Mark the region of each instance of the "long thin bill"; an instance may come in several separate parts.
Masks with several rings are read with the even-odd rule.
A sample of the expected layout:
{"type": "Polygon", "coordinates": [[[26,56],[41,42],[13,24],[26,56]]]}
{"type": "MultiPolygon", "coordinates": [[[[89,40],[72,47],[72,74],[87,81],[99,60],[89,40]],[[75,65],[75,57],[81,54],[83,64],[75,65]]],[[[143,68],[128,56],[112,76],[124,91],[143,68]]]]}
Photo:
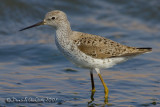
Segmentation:
{"type": "Polygon", "coordinates": [[[40,21],[42,22],[39,22],[33,25],[27,27],[19,30],[20,31],[21,31],[32,28],[37,26],[44,25],[44,21],[40,21]]]}

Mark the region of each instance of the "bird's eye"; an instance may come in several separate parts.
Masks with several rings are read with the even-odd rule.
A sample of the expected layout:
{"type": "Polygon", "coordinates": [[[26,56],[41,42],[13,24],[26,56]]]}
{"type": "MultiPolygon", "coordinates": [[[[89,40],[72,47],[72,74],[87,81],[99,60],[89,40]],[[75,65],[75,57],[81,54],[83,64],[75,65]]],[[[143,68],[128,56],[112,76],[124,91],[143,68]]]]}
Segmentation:
{"type": "Polygon", "coordinates": [[[53,20],[56,18],[54,17],[50,18],[53,20]]]}

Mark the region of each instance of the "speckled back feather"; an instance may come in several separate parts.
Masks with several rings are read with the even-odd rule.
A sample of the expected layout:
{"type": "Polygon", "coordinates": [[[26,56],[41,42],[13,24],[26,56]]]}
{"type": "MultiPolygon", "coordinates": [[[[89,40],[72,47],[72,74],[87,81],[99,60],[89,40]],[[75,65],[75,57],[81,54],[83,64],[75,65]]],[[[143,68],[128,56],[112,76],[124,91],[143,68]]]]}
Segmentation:
{"type": "Polygon", "coordinates": [[[74,39],[74,43],[78,45],[76,46],[84,53],[94,58],[102,59],[116,57],[129,56],[133,56],[147,52],[152,51],[149,49],[139,48],[126,46],[119,43],[115,42],[111,40],[100,36],[94,35],[89,34],[80,32],[76,32],[75,34],[74,32],[74,36],[78,36],[74,39]]]}

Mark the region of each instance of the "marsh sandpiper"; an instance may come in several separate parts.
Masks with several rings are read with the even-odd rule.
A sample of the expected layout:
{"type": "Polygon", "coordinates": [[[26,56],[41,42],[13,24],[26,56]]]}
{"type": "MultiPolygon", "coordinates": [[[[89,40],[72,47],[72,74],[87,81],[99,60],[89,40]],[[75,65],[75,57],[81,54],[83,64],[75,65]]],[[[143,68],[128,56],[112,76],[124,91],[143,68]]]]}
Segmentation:
{"type": "Polygon", "coordinates": [[[100,68],[109,68],[117,64],[125,61],[128,59],[140,54],[146,53],[152,51],[152,48],[139,48],[127,46],[121,44],[106,38],[100,36],[84,33],[82,32],[72,31],[70,26],[70,22],[69,22],[65,13],[59,10],[53,10],[55,11],[48,12],[45,17],[44,20],[38,23],[20,30],[21,31],[37,26],[42,25],[49,25],[53,27],[56,31],[55,41],[58,48],[68,60],[80,67],[90,69],[90,73],[92,88],[92,92],[95,92],[95,88],[93,76],[93,71],[94,69],[97,73],[104,87],[105,97],[107,100],[109,91],[102,77],[100,72],[100,68]]]}

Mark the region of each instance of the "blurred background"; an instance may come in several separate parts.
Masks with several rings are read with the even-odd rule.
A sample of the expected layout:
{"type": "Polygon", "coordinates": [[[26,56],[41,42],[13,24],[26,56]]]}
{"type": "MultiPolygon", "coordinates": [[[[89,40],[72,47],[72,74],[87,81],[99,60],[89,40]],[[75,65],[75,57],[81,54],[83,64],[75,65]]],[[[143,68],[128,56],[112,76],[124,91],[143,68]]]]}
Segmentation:
{"type": "Polygon", "coordinates": [[[0,7],[0,86],[0,106],[39,106],[43,107],[58,106],[80,106],[78,107],[87,106],[104,106],[104,92],[103,87],[96,73],[94,73],[96,90],[97,90],[94,96],[94,101],[91,101],[90,97],[91,91],[90,93],[91,88],[89,70],[78,68],[65,59],[61,53],[57,49],[54,42],[55,30],[48,26],[42,26],[21,32],[17,32],[20,29],[36,23],[42,20],[48,11],[57,10],[61,10],[66,13],[71,24],[72,30],[74,30],[103,36],[126,45],[140,47],[152,47],[154,52],[138,56],[121,64],[117,65],[112,68],[102,70],[102,76],[104,79],[110,90],[109,97],[109,102],[108,106],[124,107],[145,106],[153,106],[160,107],[160,11],[160,0],[154,0],[150,1],[142,0],[136,0],[132,1],[126,0],[94,0],[90,1],[80,0],[15,0],[1,0],[0,7]],[[64,101],[58,101],[54,103],[5,103],[5,99],[10,97],[22,98],[25,97],[48,97],[57,98],[64,101]]]}

